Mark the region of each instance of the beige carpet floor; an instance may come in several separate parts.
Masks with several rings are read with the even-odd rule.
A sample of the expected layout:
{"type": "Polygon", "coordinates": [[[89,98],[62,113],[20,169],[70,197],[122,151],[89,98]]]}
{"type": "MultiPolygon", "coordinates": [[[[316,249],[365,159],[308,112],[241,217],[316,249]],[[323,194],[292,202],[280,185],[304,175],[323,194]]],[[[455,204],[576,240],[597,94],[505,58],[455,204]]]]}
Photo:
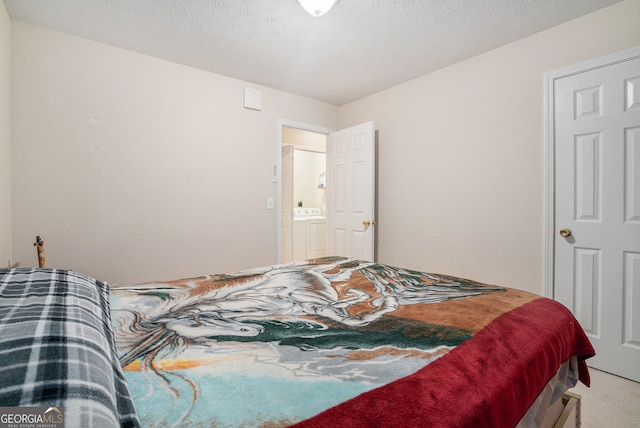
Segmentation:
{"type": "Polygon", "coordinates": [[[623,428],[640,427],[640,383],[621,378],[595,369],[590,368],[591,382],[591,387],[587,388],[580,382],[572,391],[582,396],[582,428],[623,428]]]}

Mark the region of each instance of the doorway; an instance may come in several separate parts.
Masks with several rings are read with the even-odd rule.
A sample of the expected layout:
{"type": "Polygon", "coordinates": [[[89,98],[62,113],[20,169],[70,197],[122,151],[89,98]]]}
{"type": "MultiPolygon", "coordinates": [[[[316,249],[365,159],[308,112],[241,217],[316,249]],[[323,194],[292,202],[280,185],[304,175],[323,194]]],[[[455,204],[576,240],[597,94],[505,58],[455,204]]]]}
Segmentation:
{"type": "Polygon", "coordinates": [[[292,121],[278,120],[278,153],[280,177],[278,189],[278,202],[279,206],[277,223],[278,263],[288,262],[321,256],[326,253],[323,242],[326,242],[326,140],[332,129],[292,121]]]}
{"type": "Polygon", "coordinates": [[[326,256],[326,134],[286,127],[282,127],[282,149],[281,166],[282,173],[281,186],[281,207],[282,219],[280,232],[282,245],[280,254],[282,262],[298,261],[326,256]]]}
{"type": "MultiPolygon", "coordinates": [[[[274,163],[273,176],[273,183],[281,183],[277,188],[277,258],[280,263],[283,259],[283,241],[293,234],[283,236],[282,230],[287,230],[287,225],[283,224],[291,219],[288,230],[292,231],[294,206],[301,200],[293,201],[293,188],[281,185],[285,182],[281,177],[293,173],[282,163],[283,147],[283,134],[290,128],[324,135],[326,139],[326,209],[326,226],[324,230],[326,236],[327,254],[348,257],[364,260],[375,261],[375,237],[376,223],[375,219],[376,195],[376,152],[375,123],[371,121],[336,131],[330,129],[282,120],[278,120],[277,163],[274,163]],[[287,205],[290,201],[292,206],[287,205]]],[[[318,183],[322,181],[322,174],[319,174],[318,183]]]]}

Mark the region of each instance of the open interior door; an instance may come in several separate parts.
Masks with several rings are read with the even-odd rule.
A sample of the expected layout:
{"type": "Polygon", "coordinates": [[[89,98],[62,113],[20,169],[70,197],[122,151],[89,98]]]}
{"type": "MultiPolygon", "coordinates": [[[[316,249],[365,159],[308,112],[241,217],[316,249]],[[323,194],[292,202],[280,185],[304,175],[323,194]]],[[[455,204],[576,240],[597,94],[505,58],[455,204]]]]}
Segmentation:
{"type": "Polygon", "coordinates": [[[330,133],[327,140],[327,255],[343,256],[375,262],[375,130],[373,121],[330,133]]]}

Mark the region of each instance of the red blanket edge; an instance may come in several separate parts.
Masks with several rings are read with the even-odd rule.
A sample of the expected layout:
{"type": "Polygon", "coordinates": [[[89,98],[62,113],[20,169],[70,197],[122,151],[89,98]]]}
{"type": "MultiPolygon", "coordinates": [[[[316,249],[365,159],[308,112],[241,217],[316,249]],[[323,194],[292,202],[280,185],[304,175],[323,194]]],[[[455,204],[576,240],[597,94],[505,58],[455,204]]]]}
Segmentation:
{"type": "Polygon", "coordinates": [[[368,427],[372,426],[395,427],[419,426],[438,427],[511,427],[515,426],[563,362],[574,356],[578,357],[580,381],[589,387],[590,379],[585,360],[596,354],[582,328],[567,308],[551,299],[538,298],[500,316],[464,343],[414,374],[360,395],[299,423],[295,427],[368,427]]]}

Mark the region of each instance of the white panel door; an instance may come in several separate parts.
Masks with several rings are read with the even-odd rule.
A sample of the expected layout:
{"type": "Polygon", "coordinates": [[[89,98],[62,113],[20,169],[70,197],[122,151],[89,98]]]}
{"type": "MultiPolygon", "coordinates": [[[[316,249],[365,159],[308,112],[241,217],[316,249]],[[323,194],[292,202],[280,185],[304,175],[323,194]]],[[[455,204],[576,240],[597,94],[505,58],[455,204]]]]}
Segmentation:
{"type": "Polygon", "coordinates": [[[351,257],[362,260],[374,261],[375,257],[374,215],[375,201],[375,169],[374,122],[366,123],[331,133],[327,141],[327,244],[328,250],[326,254],[351,257]]]}
{"type": "Polygon", "coordinates": [[[640,57],[625,61],[557,79],[554,86],[555,116],[555,259],[554,298],[570,308],[589,336],[597,352],[596,357],[588,361],[591,366],[640,382],[640,57]]]}

